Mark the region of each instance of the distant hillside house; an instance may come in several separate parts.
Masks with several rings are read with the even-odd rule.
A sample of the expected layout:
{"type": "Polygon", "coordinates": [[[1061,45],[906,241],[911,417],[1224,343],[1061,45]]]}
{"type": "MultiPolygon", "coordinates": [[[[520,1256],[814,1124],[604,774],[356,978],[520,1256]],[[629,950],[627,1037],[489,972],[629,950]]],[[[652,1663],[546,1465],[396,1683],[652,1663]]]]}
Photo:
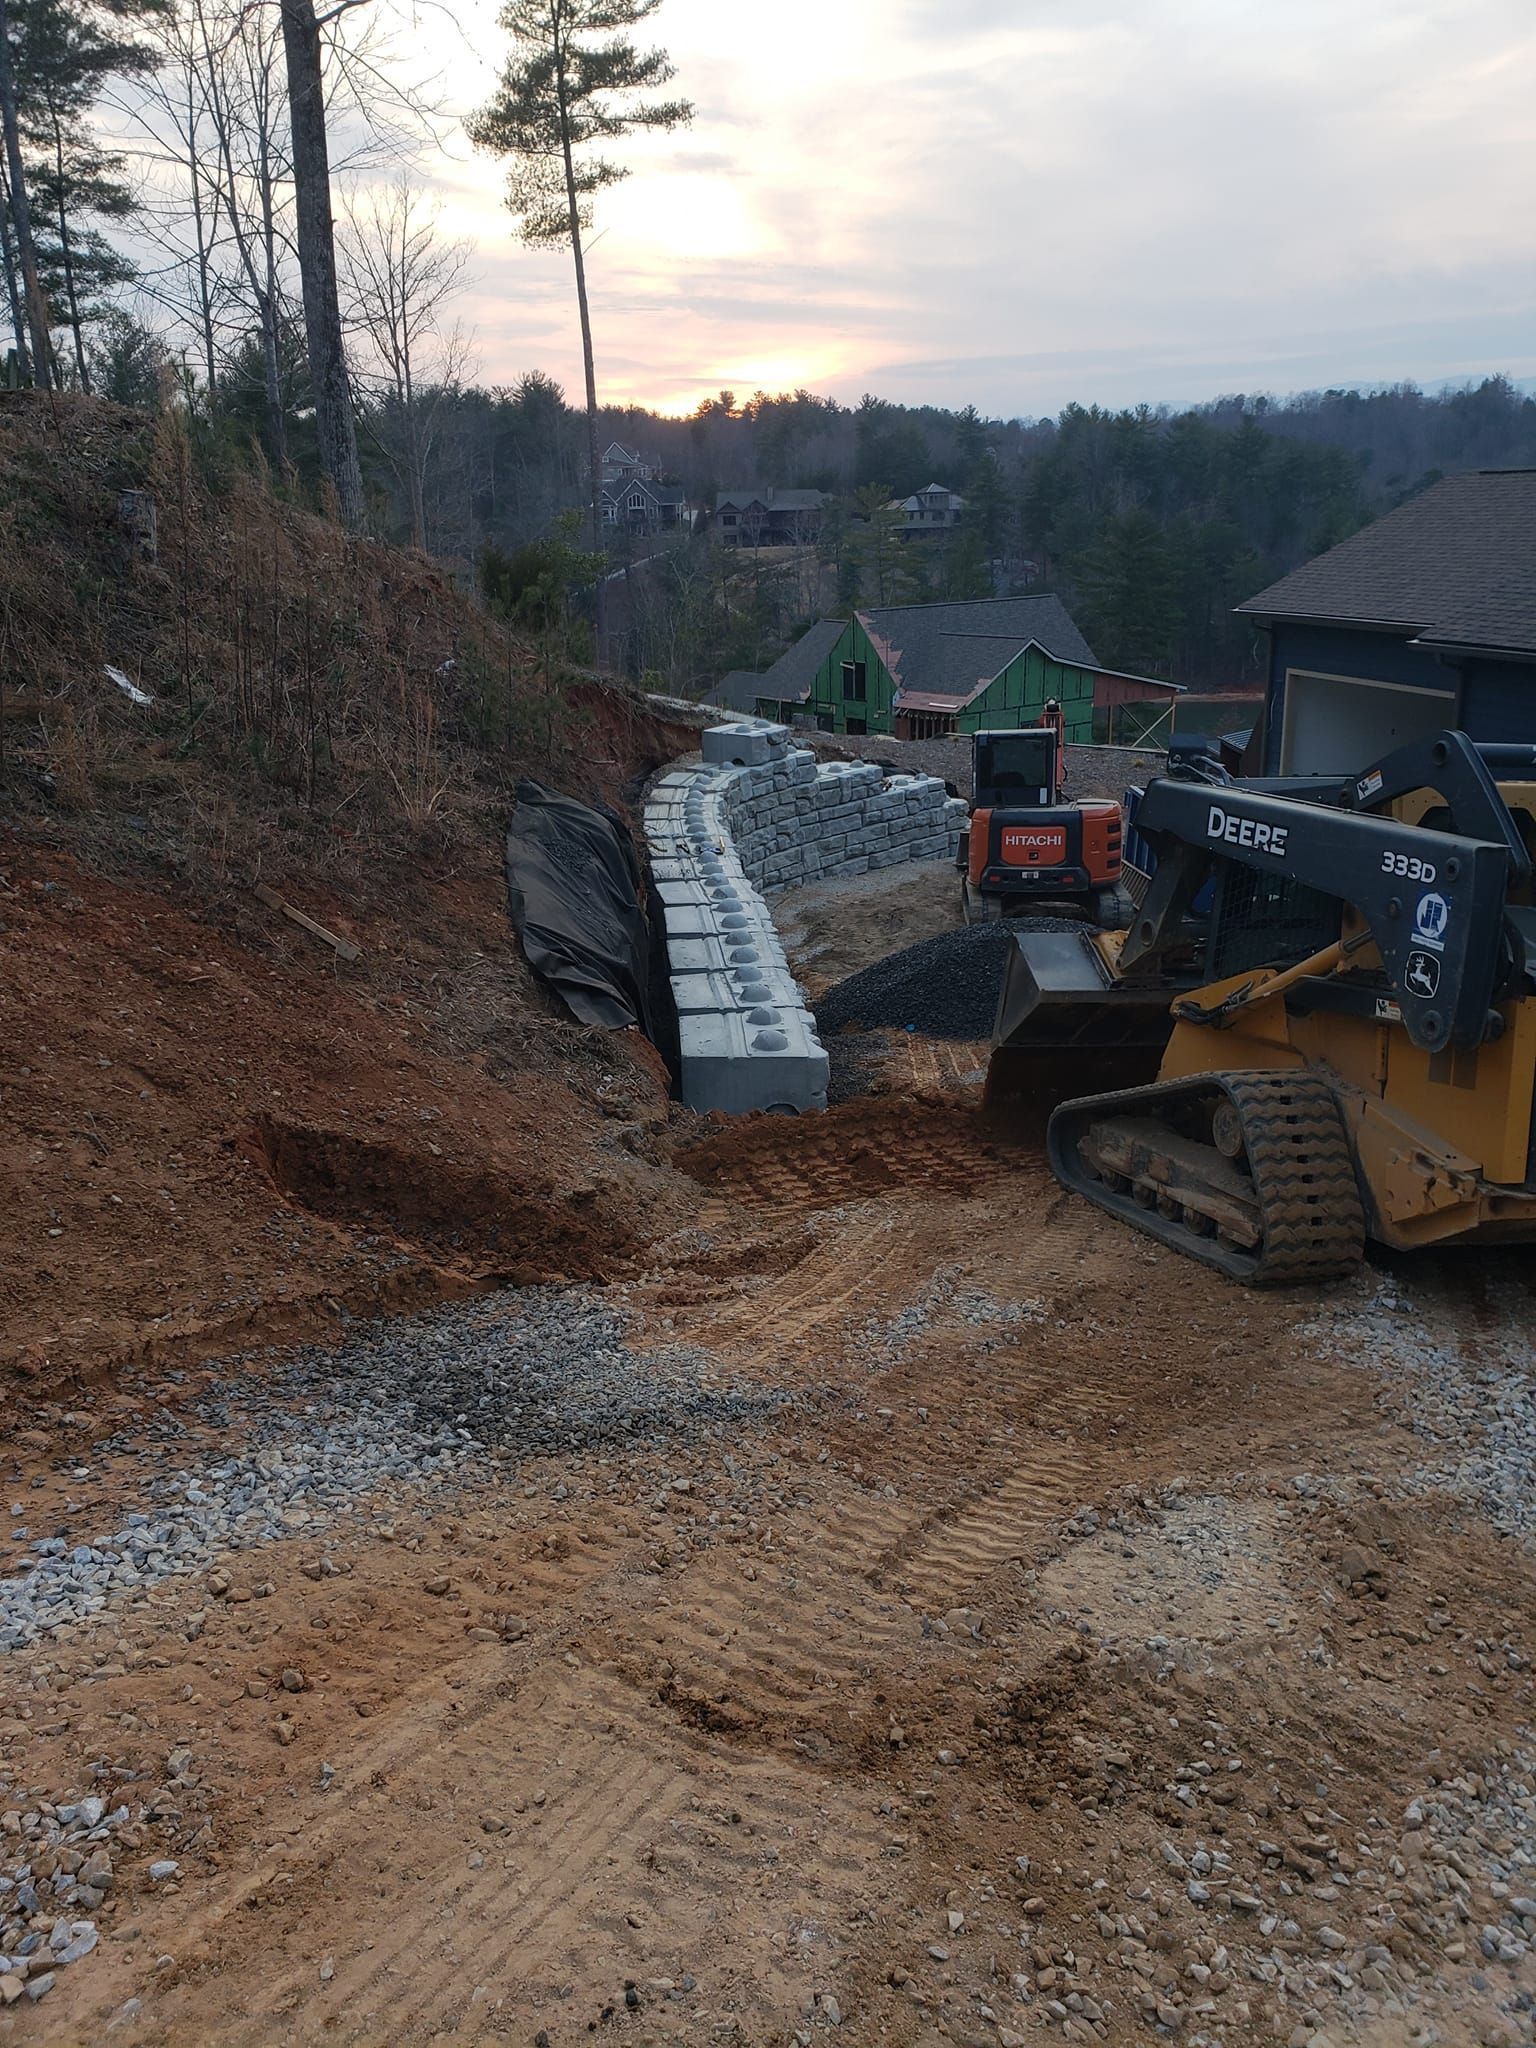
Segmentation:
{"type": "Polygon", "coordinates": [[[677,526],[687,519],[686,493],[682,488],[636,477],[621,481],[604,482],[601,491],[604,526],[642,533],[650,533],[677,526]]]}
{"type": "Polygon", "coordinates": [[[624,483],[632,480],[653,481],[659,473],[658,466],[647,461],[615,440],[604,450],[601,460],[601,481],[605,483],[624,483]]]}
{"type": "Polygon", "coordinates": [[[939,483],[931,483],[919,492],[903,500],[892,500],[890,506],[903,514],[902,538],[919,538],[951,530],[959,523],[965,508],[965,499],[939,483]]]}
{"type": "Polygon", "coordinates": [[[1395,745],[1458,725],[1476,741],[1536,743],[1536,469],[1477,471],[1447,478],[1237,607],[1267,633],[1269,642],[1262,753],[1266,773],[1358,772],[1395,745]]]}
{"type": "Polygon", "coordinates": [[[769,490],[722,491],[716,500],[715,523],[719,539],[726,546],[776,546],[815,541],[819,536],[825,496],[820,490],[769,490]]]}
{"type": "Polygon", "coordinates": [[[802,706],[822,729],[857,734],[882,732],[911,740],[1032,724],[1053,697],[1064,706],[1069,742],[1090,744],[1120,705],[1145,707],[1144,728],[1180,694],[1178,686],[1164,680],[1125,675],[1102,667],[1059,598],[1046,594],[1024,597],[869,609],[844,622],[821,622],[774,669],[806,650],[816,663],[802,706]]]}

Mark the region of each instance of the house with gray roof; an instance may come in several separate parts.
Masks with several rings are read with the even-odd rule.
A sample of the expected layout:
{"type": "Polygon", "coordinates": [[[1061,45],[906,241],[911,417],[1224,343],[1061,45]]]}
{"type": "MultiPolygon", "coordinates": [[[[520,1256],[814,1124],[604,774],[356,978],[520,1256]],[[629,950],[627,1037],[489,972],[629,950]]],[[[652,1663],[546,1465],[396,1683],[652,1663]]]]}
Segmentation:
{"type": "Polygon", "coordinates": [[[686,523],[689,517],[686,494],[682,487],[660,483],[651,478],[637,475],[620,479],[604,480],[601,485],[601,500],[604,526],[642,533],[652,533],[686,523]]]}
{"type": "Polygon", "coordinates": [[[1446,478],[1237,607],[1267,638],[1267,679],[1261,755],[1267,773],[1353,773],[1400,743],[1458,726],[1476,740],[1536,743],[1536,469],[1481,470],[1446,478]]]}
{"type": "Polygon", "coordinates": [[[821,622],[775,668],[791,663],[786,680],[813,670],[800,705],[825,730],[920,739],[1033,724],[1051,698],[1063,705],[1069,741],[1089,744],[1095,736],[1095,717],[1124,702],[1168,707],[1180,692],[1169,680],[1126,676],[1102,666],[1059,597],[1045,593],[1013,598],[870,608],[843,622],[821,622]]]}
{"type": "Polygon", "coordinates": [[[965,498],[935,481],[908,498],[890,501],[889,509],[899,512],[902,517],[901,535],[903,539],[924,538],[949,532],[958,524],[965,510],[965,498]]]}
{"type": "Polygon", "coordinates": [[[718,494],[714,514],[715,531],[722,544],[730,547],[794,545],[818,539],[826,494],[814,489],[726,490],[718,494]]]}

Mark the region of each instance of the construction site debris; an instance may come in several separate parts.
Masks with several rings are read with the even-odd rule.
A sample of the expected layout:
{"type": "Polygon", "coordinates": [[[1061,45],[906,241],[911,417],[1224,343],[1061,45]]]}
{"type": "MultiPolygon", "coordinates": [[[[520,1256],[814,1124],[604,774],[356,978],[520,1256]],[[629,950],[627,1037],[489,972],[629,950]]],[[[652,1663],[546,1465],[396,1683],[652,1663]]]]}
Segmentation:
{"type": "Polygon", "coordinates": [[[23,1649],[147,1595],[162,1582],[205,1573],[214,1599],[251,1597],[221,1559],[295,1538],[320,1539],[362,1498],[377,1493],[395,1507],[430,1482],[442,1486],[489,1450],[515,1461],[677,1436],[774,1412],[783,1396],[719,1384],[710,1358],[682,1347],[630,1348],[624,1311],[593,1292],[546,1288],[480,1301],[407,1321],[392,1319],[359,1325],[341,1346],[233,1360],[216,1392],[153,1424],[147,1441],[98,1445],[98,1457],[131,1448],[151,1466],[136,1509],[100,1535],[21,1532],[29,1547],[0,1587],[0,1651],[23,1649]]]}
{"type": "Polygon", "coordinates": [[[353,942],[333,932],[285,900],[268,885],[258,882],[251,892],[267,907],[275,910],[303,929],[332,947],[339,957],[353,964],[362,959],[362,951],[353,942]]]}

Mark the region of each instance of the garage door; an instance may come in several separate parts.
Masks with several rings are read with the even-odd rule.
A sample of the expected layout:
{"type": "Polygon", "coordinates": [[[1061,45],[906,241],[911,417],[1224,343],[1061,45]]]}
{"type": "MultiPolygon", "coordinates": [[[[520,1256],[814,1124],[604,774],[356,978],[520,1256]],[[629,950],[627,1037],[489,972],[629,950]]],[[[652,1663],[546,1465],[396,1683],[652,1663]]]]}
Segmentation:
{"type": "Polygon", "coordinates": [[[1287,672],[1280,771],[1289,774],[1357,773],[1398,745],[1433,734],[1456,723],[1456,692],[1419,689],[1293,670],[1287,672]]]}

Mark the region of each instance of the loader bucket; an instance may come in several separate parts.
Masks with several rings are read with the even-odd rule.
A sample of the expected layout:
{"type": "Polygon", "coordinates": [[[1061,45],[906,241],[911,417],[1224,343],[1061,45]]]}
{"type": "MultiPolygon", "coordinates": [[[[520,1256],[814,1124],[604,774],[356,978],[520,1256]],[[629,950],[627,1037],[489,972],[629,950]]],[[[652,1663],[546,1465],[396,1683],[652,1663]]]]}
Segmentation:
{"type": "Polygon", "coordinates": [[[1060,1102],[1080,1095],[1139,1085],[1155,1078],[1172,1026],[1169,985],[1147,986],[1117,979],[1102,947],[1112,935],[1065,930],[1019,932],[1008,951],[995,1025],[984,1099],[984,1108],[1015,1125],[1043,1119],[1060,1102]]]}

